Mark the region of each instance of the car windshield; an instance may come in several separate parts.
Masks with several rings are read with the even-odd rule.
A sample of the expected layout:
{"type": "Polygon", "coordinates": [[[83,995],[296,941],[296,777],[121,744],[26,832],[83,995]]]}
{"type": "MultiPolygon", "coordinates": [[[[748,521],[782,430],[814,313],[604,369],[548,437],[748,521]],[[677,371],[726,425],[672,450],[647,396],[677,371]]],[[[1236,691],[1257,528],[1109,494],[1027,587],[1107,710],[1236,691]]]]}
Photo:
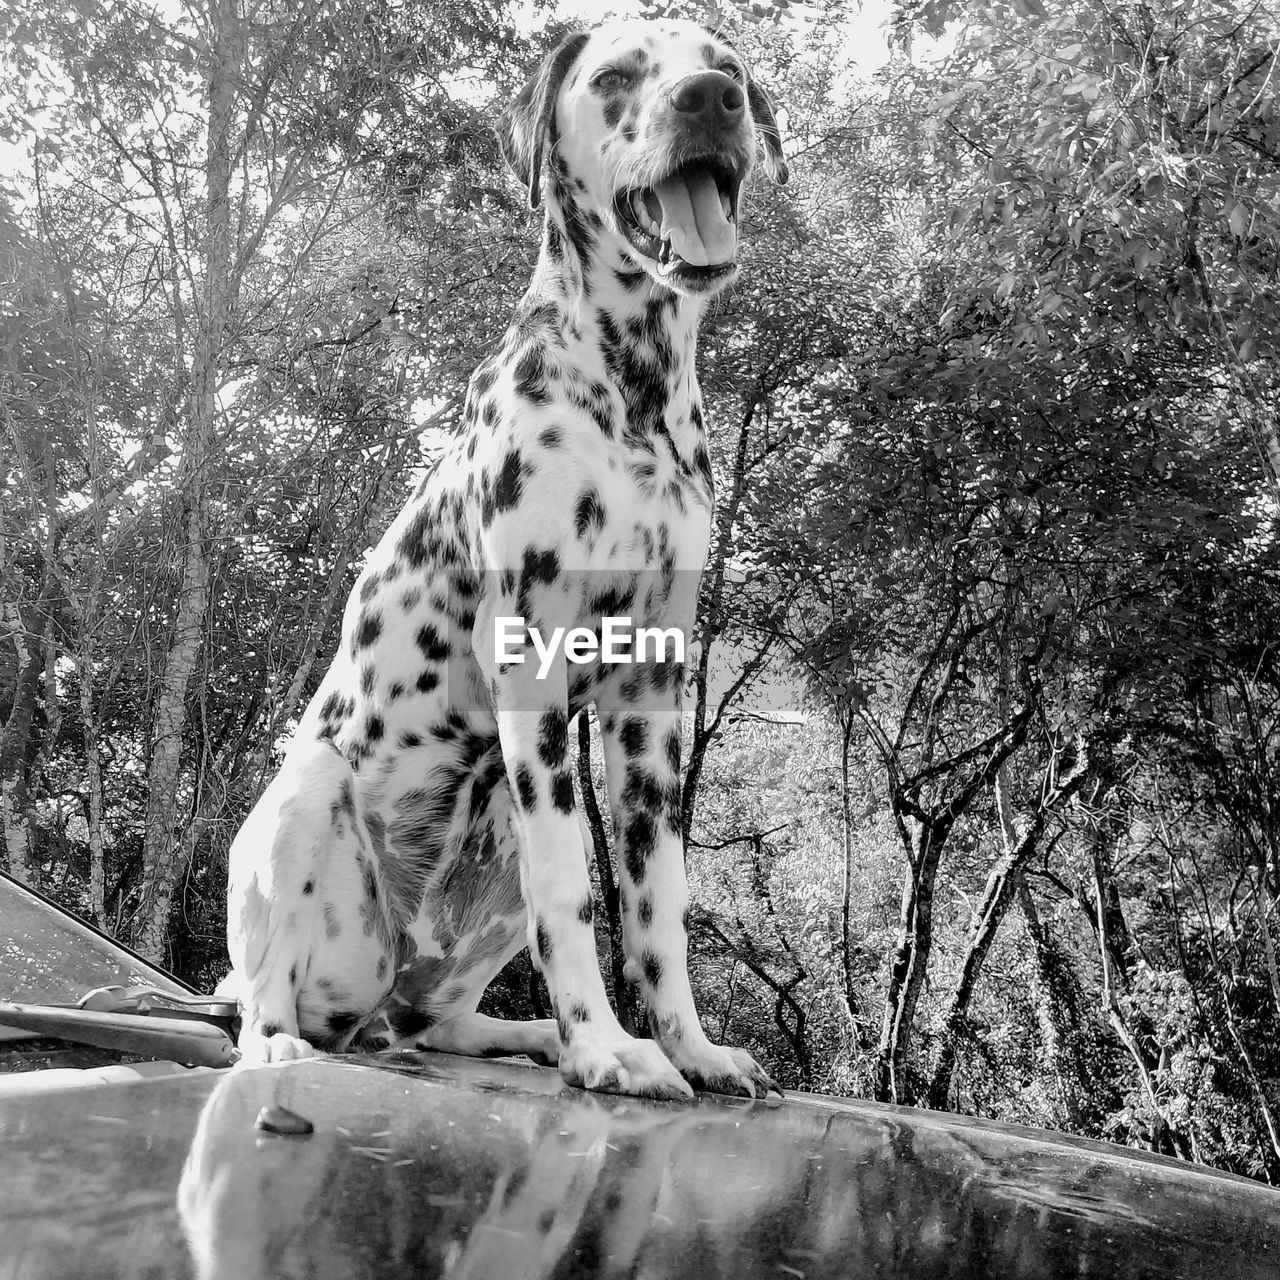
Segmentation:
{"type": "Polygon", "coordinates": [[[75,1005],[86,992],[96,987],[149,985],[175,995],[187,994],[192,989],[8,876],[0,872],[0,919],[3,923],[3,939],[0,943],[0,1001],[40,1004],[75,1005]]]}

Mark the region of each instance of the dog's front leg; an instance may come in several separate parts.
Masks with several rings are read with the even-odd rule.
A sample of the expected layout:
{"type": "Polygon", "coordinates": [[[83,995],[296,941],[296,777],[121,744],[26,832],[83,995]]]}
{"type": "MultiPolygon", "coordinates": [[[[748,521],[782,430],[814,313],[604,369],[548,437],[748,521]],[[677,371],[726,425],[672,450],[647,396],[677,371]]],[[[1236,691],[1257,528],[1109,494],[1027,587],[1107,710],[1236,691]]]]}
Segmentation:
{"type": "Polygon", "coordinates": [[[696,1088],[716,1092],[759,1096],[777,1087],[747,1051],[711,1043],[702,1029],[692,995],[687,966],[687,910],[689,902],[681,826],[681,667],[673,662],[641,666],[598,701],[623,895],[623,942],[628,978],[638,983],[649,1012],[650,1027],[669,1058],[696,1088]]]}
{"type": "Polygon", "coordinates": [[[600,1091],[664,1098],[688,1097],[692,1091],[655,1042],[636,1040],[624,1032],[608,1002],[595,947],[592,892],[569,768],[566,670],[563,656],[542,671],[531,650],[526,662],[497,663],[481,644],[477,649],[493,698],[506,769],[514,799],[531,954],[548,987],[561,1040],[559,1071],[569,1083],[600,1091]]]}

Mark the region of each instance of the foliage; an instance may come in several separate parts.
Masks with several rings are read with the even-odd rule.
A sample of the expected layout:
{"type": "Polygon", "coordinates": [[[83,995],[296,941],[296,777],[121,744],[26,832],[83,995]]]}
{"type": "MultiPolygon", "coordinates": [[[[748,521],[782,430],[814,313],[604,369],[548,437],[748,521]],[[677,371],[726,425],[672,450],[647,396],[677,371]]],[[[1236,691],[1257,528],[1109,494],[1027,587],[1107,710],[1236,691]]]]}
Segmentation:
{"type": "MultiPolygon", "coordinates": [[[[709,1029],[758,1053],[785,1084],[946,1107],[1138,1144],[1272,1181],[1278,1179],[1280,796],[1280,452],[1276,429],[1280,141],[1274,20],[1265,8],[1187,0],[1134,4],[931,0],[899,14],[896,53],[872,79],[849,76],[838,5],[647,6],[725,23],[784,110],[792,184],[749,192],[742,283],[710,309],[701,346],[720,497],[688,700],[685,824],[694,897],[690,966],[709,1029]]],[[[0,194],[2,458],[0,462],[0,785],[8,867],[125,935],[154,941],[183,973],[207,984],[220,977],[224,849],[271,769],[273,750],[320,677],[355,567],[456,412],[464,382],[526,281],[535,245],[518,190],[503,177],[487,123],[530,62],[506,5],[267,5],[252,26],[213,0],[169,25],[137,6],[77,2],[52,15],[30,2],[5,11],[4,137],[29,161],[0,194]]],[[[526,961],[489,993],[494,1011],[536,1012],[540,996],[526,961]]],[[[602,968],[625,991],[608,912],[600,913],[602,968]]],[[[611,878],[605,813],[592,870],[607,901],[611,878]]],[[[599,791],[599,750],[578,774],[581,800],[599,791]]]]}

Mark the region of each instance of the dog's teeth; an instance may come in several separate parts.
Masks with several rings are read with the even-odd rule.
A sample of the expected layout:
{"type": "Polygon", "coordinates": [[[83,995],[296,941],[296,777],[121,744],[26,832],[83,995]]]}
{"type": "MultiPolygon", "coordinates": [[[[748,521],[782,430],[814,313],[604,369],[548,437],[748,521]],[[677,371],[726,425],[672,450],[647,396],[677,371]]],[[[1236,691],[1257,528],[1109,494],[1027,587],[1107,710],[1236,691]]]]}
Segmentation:
{"type": "Polygon", "coordinates": [[[648,234],[656,238],[659,233],[659,226],[648,209],[644,193],[637,191],[632,194],[631,201],[631,210],[638,226],[648,234]]]}

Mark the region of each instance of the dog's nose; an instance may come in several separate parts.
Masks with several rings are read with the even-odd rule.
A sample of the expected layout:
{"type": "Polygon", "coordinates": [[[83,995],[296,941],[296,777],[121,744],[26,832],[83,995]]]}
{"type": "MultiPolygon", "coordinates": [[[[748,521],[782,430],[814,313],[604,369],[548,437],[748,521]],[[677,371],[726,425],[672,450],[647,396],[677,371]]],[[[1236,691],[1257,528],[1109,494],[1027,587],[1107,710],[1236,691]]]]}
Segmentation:
{"type": "Polygon", "coordinates": [[[671,101],[675,111],[686,117],[693,117],[708,125],[733,126],[743,117],[746,97],[740,84],[723,72],[709,71],[690,76],[681,81],[672,92],[671,101]]]}

